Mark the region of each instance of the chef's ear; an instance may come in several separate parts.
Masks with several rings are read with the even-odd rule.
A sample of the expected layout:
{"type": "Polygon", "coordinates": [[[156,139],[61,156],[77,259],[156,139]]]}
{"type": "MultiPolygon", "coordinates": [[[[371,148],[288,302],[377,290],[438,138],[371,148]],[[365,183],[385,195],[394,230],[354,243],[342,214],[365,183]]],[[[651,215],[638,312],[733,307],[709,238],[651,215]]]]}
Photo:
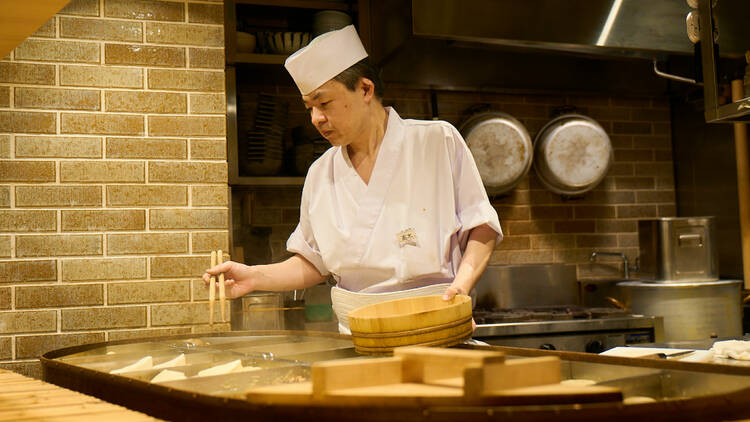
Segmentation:
{"type": "Polygon", "coordinates": [[[375,87],[374,83],[368,78],[361,77],[359,81],[359,89],[362,94],[365,101],[369,103],[372,99],[374,97],[375,87]]]}

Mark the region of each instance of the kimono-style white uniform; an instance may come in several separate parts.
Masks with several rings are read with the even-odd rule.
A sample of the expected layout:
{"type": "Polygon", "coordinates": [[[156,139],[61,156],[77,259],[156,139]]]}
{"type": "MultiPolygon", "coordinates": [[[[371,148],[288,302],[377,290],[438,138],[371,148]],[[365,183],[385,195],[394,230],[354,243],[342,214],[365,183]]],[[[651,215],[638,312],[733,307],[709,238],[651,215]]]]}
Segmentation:
{"type": "MultiPolygon", "coordinates": [[[[472,155],[458,131],[450,123],[439,121],[402,120],[393,108],[387,108],[389,120],[368,185],[363,181],[351,164],[345,147],[332,147],[310,166],[303,188],[299,224],[286,243],[288,251],[300,254],[313,264],[322,275],[332,274],[340,291],[332,294],[334,308],[344,328],[349,327],[345,315],[357,302],[344,291],[364,293],[370,299],[373,293],[395,292],[418,288],[452,282],[458,269],[470,230],[485,223],[498,233],[498,242],[503,238],[497,213],[490,204],[472,155]]],[[[440,291],[428,294],[442,294],[447,284],[440,291]]]]}

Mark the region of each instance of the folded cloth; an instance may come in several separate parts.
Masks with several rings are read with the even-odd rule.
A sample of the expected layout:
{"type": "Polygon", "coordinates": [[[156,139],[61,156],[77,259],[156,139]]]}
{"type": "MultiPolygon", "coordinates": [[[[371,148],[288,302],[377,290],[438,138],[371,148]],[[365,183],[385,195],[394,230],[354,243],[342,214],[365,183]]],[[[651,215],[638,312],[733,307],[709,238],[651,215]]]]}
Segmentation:
{"type": "Polygon", "coordinates": [[[714,352],[714,357],[725,358],[730,358],[738,360],[750,360],[750,341],[734,340],[729,340],[725,341],[719,341],[715,342],[710,350],[714,352]]]}

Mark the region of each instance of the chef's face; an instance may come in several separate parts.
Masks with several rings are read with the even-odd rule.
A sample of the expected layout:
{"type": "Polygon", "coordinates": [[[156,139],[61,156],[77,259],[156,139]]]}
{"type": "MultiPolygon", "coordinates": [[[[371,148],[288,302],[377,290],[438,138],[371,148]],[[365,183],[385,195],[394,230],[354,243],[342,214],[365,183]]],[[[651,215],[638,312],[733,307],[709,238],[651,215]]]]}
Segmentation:
{"type": "Polygon", "coordinates": [[[349,90],[344,84],[334,80],[330,80],[309,94],[302,97],[306,110],[310,113],[311,121],[320,133],[324,137],[334,146],[342,146],[347,145],[359,137],[364,135],[365,130],[364,126],[365,118],[372,95],[373,89],[368,85],[369,81],[363,78],[357,85],[354,91],[349,90]]]}

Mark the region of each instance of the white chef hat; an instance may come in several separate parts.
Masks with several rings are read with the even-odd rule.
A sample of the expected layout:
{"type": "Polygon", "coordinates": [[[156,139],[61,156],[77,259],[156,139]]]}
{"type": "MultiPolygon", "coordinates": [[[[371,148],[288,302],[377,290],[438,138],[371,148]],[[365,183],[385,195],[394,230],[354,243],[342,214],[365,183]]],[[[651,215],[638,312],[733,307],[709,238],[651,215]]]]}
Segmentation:
{"type": "Polygon", "coordinates": [[[325,33],[315,38],[305,47],[295,52],[287,58],[284,65],[302,94],[307,95],[346,69],[368,56],[366,51],[353,25],[349,25],[341,29],[325,33]]]}

